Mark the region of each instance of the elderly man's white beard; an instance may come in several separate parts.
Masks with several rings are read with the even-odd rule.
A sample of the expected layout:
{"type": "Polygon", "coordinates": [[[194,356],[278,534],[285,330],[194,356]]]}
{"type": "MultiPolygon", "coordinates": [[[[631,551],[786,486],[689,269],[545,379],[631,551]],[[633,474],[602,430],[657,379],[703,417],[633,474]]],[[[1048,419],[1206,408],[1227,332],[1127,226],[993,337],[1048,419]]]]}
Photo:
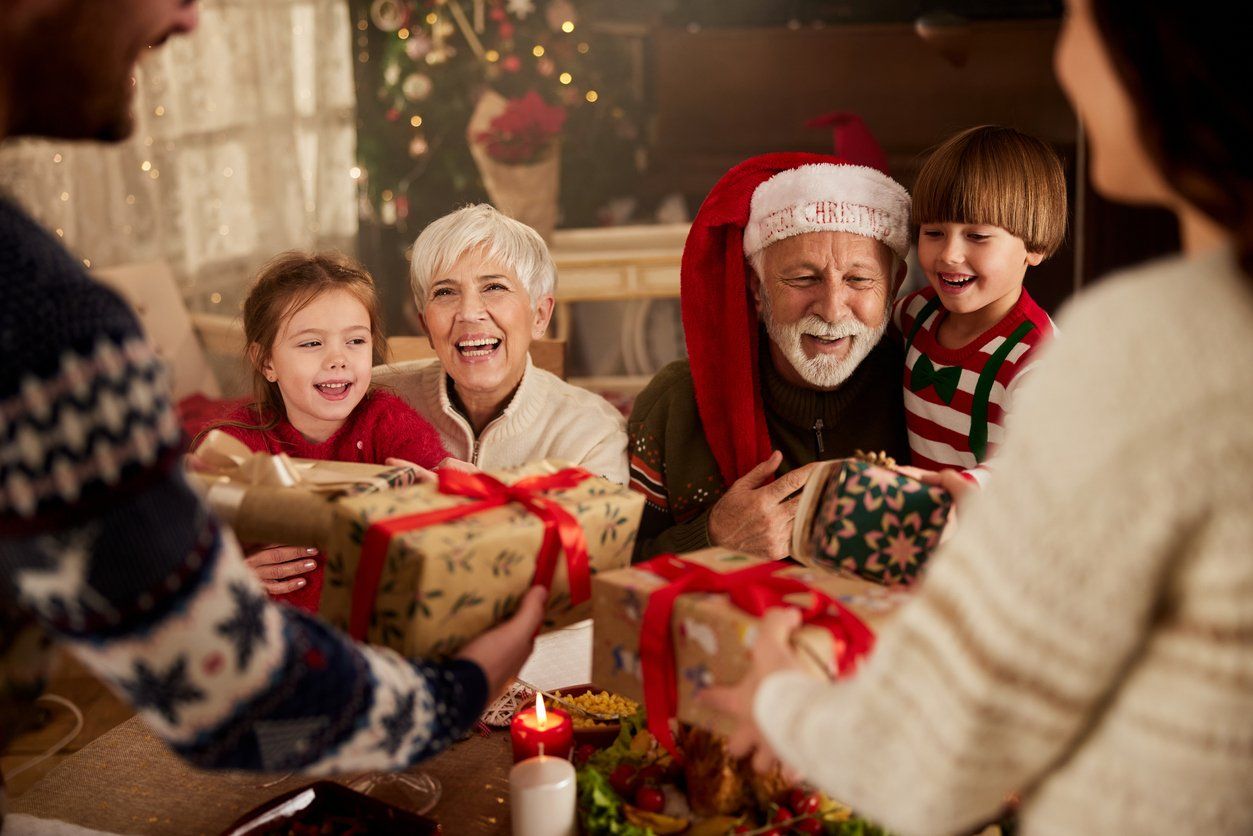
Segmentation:
{"type": "Polygon", "coordinates": [[[778,323],[774,318],[769,295],[763,290],[761,297],[761,316],[770,338],[805,381],[818,389],[834,389],[846,381],[881,339],[887,327],[888,317],[885,313],[879,326],[870,328],[852,315],[835,323],[830,323],[813,313],[792,324],[778,323]],[[847,354],[840,359],[820,354],[811,358],[805,354],[801,339],[806,334],[828,340],[851,337],[852,342],[847,354]]]}

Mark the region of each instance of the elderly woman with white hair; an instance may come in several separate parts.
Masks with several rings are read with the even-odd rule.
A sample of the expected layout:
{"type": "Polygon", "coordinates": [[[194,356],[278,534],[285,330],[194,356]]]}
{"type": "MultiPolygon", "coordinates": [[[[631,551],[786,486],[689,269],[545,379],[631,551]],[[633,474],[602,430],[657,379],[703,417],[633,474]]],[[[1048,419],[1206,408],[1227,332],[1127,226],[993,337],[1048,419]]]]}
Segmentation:
{"type": "Polygon", "coordinates": [[[406,393],[413,404],[436,428],[451,454],[487,471],[544,459],[563,460],[622,484],[628,479],[624,418],[602,398],[533,365],[528,354],[531,342],[544,334],[553,311],[556,271],[544,240],[532,229],[483,203],[459,209],[430,224],[415,241],[411,265],[411,284],[423,325],[440,362],[423,368],[406,393]]]}

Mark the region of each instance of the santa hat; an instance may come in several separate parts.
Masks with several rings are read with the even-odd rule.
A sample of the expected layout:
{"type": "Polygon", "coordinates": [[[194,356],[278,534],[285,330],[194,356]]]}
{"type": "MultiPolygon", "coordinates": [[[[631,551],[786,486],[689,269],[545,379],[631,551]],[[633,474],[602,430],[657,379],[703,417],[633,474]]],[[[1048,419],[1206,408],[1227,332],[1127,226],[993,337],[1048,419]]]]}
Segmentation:
{"type": "Polygon", "coordinates": [[[840,113],[833,123],[838,144],[842,133],[851,140],[837,146],[843,157],[793,151],[756,156],[732,168],[710,191],[695,218],[685,244],[681,267],[681,297],[682,317],[699,415],[724,481],[729,485],[770,455],[771,445],[761,398],[758,362],[758,319],[750,298],[744,259],[786,237],[814,231],[846,231],[880,240],[902,259],[908,254],[909,197],[907,191],[879,169],[884,155],[858,116],[840,113]]]}

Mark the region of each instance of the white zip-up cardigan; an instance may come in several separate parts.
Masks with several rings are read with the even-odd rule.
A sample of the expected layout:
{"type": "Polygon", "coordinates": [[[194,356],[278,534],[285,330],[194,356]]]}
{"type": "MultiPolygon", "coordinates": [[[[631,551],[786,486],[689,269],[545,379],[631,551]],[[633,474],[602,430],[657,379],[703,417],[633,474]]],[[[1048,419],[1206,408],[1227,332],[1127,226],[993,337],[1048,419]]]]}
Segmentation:
{"type": "Polygon", "coordinates": [[[448,378],[438,360],[399,363],[375,375],[375,381],[392,389],[434,425],[450,454],[489,472],[544,459],[562,460],[623,485],[628,481],[627,440],[624,417],[601,396],[567,383],[552,373],[534,366],[528,356],[523,378],[513,398],[501,415],[491,421],[477,438],[468,420],[452,405],[448,390],[448,378]]]}

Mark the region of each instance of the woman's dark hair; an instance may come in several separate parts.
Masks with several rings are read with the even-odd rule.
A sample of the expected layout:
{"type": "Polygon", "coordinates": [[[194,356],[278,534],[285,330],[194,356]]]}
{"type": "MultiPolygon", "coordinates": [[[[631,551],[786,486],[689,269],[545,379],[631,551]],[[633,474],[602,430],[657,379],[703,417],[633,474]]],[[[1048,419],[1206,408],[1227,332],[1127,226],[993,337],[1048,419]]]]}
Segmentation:
{"type": "Polygon", "coordinates": [[[1090,0],[1093,17],[1112,61],[1138,112],[1140,132],[1149,152],[1172,187],[1183,198],[1232,233],[1241,270],[1253,281],[1253,124],[1253,101],[1247,76],[1248,28],[1238,23],[1239,13],[1231,10],[1232,20],[1224,20],[1220,5],[1203,8],[1176,0],[1143,0],[1133,3],[1116,0],[1090,0]]]}

